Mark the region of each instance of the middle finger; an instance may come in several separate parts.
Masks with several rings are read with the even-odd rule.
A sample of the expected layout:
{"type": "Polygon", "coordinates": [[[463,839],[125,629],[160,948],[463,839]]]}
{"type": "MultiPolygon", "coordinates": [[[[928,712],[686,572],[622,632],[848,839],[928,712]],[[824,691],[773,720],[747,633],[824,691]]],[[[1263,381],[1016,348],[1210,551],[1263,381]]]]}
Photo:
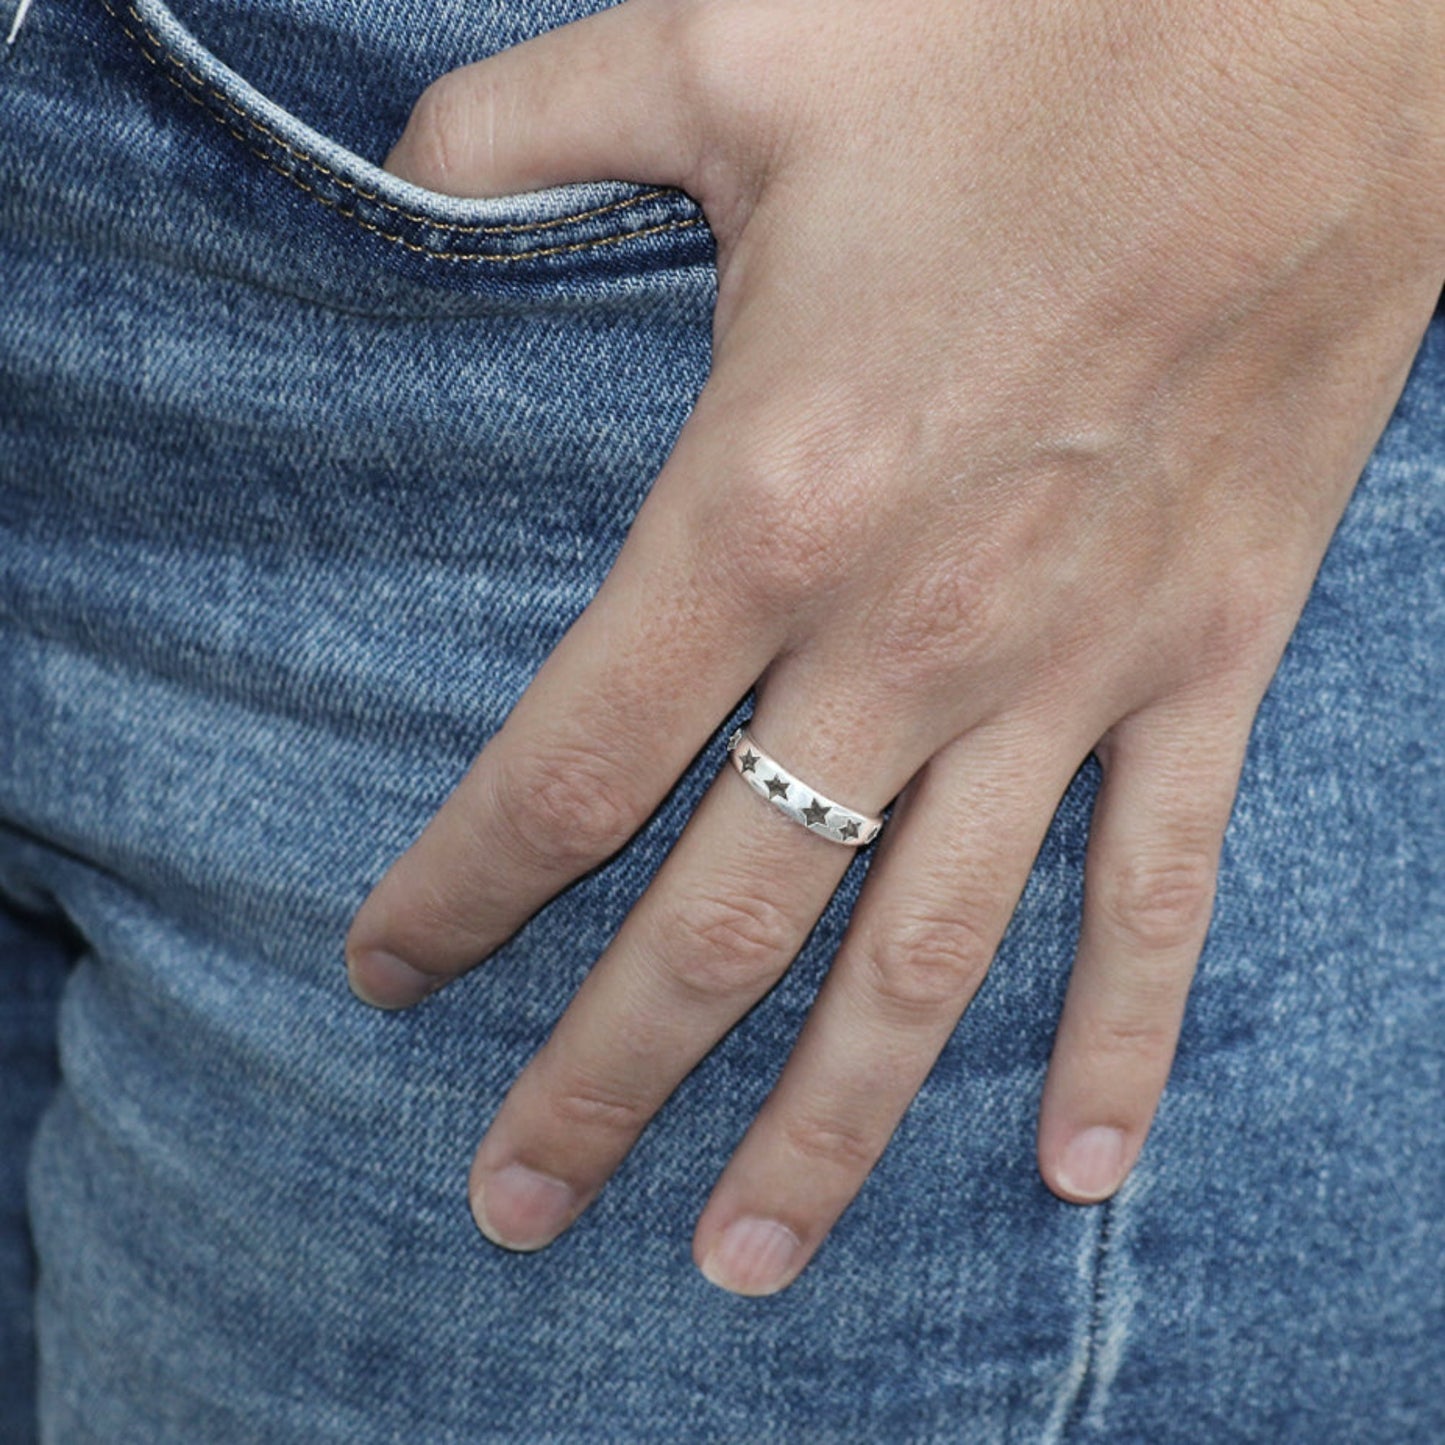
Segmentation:
{"type": "MultiPolygon", "coordinates": [[[[586,978],[547,1041],[519,1075],[478,1149],[471,1172],[470,1197],[477,1224],[494,1242],[516,1249],[540,1249],[577,1218],[617,1168],[651,1118],[695,1065],[785,972],[837,888],[854,850],[814,835],[765,803],[727,765],[711,786],[654,880],[586,978]]],[[[852,755],[814,734],[808,741],[787,741],[779,758],[825,794],[876,813],[903,784],[915,763],[881,769],[877,756],[852,755]]],[[[757,743],[770,747],[760,689],[757,743]]]]}
{"type": "Polygon", "coordinates": [[[771,1294],[796,1278],[868,1177],[981,984],[1029,876],[1034,859],[1085,748],[1037,724],[1004,717],[976,727],[934,755],[896,807],[883,848],[871,868],[842,945],[779,1079],[715,1187],[695,1231],[694,1258],[710,1281],[741,1294],[771,1294]]]}

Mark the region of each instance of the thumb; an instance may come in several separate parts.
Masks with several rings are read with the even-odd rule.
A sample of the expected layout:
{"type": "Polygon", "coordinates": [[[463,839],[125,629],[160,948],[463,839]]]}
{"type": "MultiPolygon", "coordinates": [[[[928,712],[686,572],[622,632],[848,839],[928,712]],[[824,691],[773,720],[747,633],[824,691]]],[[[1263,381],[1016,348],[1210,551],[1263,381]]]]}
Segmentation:
{"type": "Polygon", "coordinates": [[[693,9],[670,0],[630,0],[443,75],[423,92],[383,167],[416,185],[458,196],[485,197],[576,181],[619,179],[686,187],[693,168],[692,124],[683,104],[678,62],[680,13],[693,9]]]}

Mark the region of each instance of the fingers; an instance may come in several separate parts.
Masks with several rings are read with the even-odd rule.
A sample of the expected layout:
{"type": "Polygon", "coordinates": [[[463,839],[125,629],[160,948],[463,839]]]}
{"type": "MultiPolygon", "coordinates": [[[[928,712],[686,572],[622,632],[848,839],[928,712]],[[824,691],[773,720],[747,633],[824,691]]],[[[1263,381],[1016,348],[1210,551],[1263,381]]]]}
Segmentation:
{"type": "Polygon", "coordinates": [[[708,737],[764,671],[778,647],[778,630],[725,584],[685,505],[670,505],[669,492],[686,493],[693,477],[708,477],[713,464],[695,453],[691,421],[597,595],[548,658],[503,725],[414,845],[391,867],[354,918],[346,944],[350,982],[360,998],[379,1007],[405,1008],[482,960],[556,892],[617,851],[649,816],[708,737]]]}
{"type": "Polygon", "coordinates": [[[385,162],[386,168],[419,185],[457,195],[488,196],[571,181],[626,179],[685,186],[695,145],[691,120],[678,89],[680,27],[691,7],[649,0],[630,0],[440,77],[421,96],[399,141],[385,162]]]}
{"type": "MultiPolygon", "coordinates": [[[[477,1151],[470,1192],[478,1224],[490,1238],[514,1248],[539,1248],[570,1224],[603,1187],[651,1118],[690,1070],[786,971],[832,894],[852,856],[851,850],[815,836],[768,805],[726,766],[717,778],[652,884],[589,974],[545,1045],[517,1079],[477,1151]]],[[[761,709],[755,735],[792,762],[801,777],[828,793],[880,810],[900,773],[881,771],[879,762],[810,751],[805,734],[770,727],[766,709],[761,709]]]]}
{"type": "Polygon", "coordinates": [[[1079,946],[1041,1100],[1038,1151],[1041,1173],[1053,1191],[1074,1202],[1093,1202],[1114,1193],[1141,1151],[1170,1070],[1191,980],[1209,926],[1222,841],[1236,792],[1252,711],[1214,706],[1159,706],[1125,719],[1099,748],[1105,775],[1094,810],[1085,873],[1085,906],[1079,946]]]}
{"type": "Polygon", "coordinates": [[[1002,723],[975,730],[934,757],[896,807],[844,942],[781,1078],[717,1184],[695,1231],[694,1259],[715,1284],[743,1294],[771,1294],[795,1279],[863,1184],[985,976],[1058,803],[1087,745],[1063,749],[1002,723]]]}

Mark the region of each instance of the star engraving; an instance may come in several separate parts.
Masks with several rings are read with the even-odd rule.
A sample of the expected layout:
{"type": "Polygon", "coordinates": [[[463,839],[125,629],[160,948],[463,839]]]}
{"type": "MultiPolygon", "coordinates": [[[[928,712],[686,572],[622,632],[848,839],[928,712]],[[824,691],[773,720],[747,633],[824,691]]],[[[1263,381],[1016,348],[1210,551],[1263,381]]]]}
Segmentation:
{"type": "Polygon", "coordinates": [[[815,797],[810,805],[802,810],[806,824],[810,826],[824,826],[829,810],[829,806],[822,803],[815,797]]]}
{"type": "Polygon", "coordinates": [[[859,823],[855,820],[851,819],[842,825],[840,830],[841,836],[844,840],[851,839],[858,839],[860,832],[859,823]]]}
{"type": "Polygon", "coordinates": [[[750,773],[755,771],[760,758],[749,749],[739,759],[740,768],[743,773],[750,773]]]}
{"type": "Polygon", "coordinates": [[[864,839],[864,843],[870,843],[875,840],[881,831],[881,824],[873,827],[864,839]]]}
{"type": "Polygon", "coordinates": [[[764,780],[769,792],[770,799],[781,798],[786,798],[789,791],[789,784],[780,777],[764,780]]]}
{"type": "Polygon", "coordinates": [[[734,731],[728,739],[727,748],[730,752],[735,750],[742,740],[744,731],[740,728],[734,731]]]}

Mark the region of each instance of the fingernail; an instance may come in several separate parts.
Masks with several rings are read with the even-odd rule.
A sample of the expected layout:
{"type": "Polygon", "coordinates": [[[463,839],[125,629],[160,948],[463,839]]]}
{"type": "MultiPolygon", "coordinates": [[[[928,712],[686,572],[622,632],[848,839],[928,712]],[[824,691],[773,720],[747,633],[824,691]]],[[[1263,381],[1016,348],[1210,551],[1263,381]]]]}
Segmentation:
{"type": "Polygon", "coordinates": [[[549,1244],[569,1224],[577,1198],[572,1188],[563,1181],[530,1169],[520,1163],[513,1163],[486,1177],[474,1190],[471,1201],[472,1210],[479,1228],[494,1243],[512,1250],[537,1250],[549,1244]]]}
{"type": "Polygon", "coordinates": [[[800,1240],[790,1229],[774,1221],[753,1217],[743,1217],[730,1224],[710,1251],[701,1267],[703,1274],[710,1282],[728,1291],[749,1296],[769,1295],[782,1288],[801,1249],[800,1240]]]}
{"type": "Polygon", "coordinates": [[[407,1007],[439,988],[444,980],[424,974],[390,953],[382,951],[369,951],[356,956],[348,969],[348,980],[353,993],[364,1002],[376,1008],[395,1009],[407,1007]]]}
{"type": "Polygon", "coordinates": [[[1068,1192],[1092,1200],[1102,1199],[1112,1193],[1118,1185],[1123,1171],[1126,1135],[1120,1129],[1106,1126],[1096,1126],[1083,1130],[1066,1147],[1059,1165],[1057,1178],[1060,1186],[1068,1192]]]}

